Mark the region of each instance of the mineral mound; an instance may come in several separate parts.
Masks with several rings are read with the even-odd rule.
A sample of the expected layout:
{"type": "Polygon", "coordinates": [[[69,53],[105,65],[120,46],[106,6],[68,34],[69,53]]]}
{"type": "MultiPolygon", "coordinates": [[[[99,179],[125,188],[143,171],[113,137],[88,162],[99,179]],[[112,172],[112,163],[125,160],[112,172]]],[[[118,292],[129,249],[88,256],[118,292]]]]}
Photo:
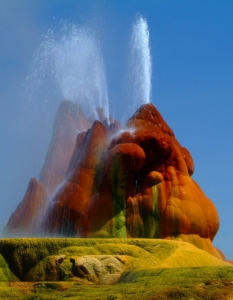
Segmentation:
{"type": "Polygon", "coordinates": [[[219,219],[217,211],[214,205],[205,195],[199,186],[191,177],[194,171],[194,162],[188,150],[180,145],[171,129],[163,119],[161,115],[152,104],[145,104],[137,110],[124,127],[112,119],[109,125],[101,116],[101,110],[99,110],[100,121],[94,121],[91,126],[79,107],[71,108],[75,105],[68,101],[61,103],[54,127],[54,133],[45,164],[38,182],[34,179],[30,181],[29,187],[24,198],[10,218],[3,234],[17,235],[22,234],[30,236],[43,234],[49,236],[74,236],[81,237],[175,239],[191,243],[217,257],[224,260],[224,256],[211,244],[219,228],[219,219]],[[65,120],[66,126],[61,126],[61,119],[65,120]],[[41,212],[35,211],[38,206],[41,212]]]}

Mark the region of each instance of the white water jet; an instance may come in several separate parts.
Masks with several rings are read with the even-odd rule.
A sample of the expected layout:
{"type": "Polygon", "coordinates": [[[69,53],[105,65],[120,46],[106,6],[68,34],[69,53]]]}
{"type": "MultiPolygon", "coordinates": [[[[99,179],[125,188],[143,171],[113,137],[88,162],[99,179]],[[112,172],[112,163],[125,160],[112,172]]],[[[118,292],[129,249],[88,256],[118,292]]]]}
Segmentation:
{"type": "MultiPolygon", "coordinates": [[[[43,38],[42,42],[36,53],[31,72],[27,79],[26,88],[26,93],[29,97],[28,103],[33,105],[36,109],[28,114],[32,119],[31,127],[33,132],[33,136],[36,136],[35,143],[38,148],[45,144],[40,142],[52,133],[46,123],[52,123],[53,115],[61,101],[66,100],[79,103],[86,117],[92,121],[100,118],[109,121],[109,111],[107,86],[104,65],[99,44],[92,31],[84,27],[80,28],[72,24],[67,24],[57,31],[49,30],[43,38]],[[36,121],[39,121],[38,132],[44,137],[40,138],[35,129],[36,121]],[[99,112],[97,108],[103,108],[99,112]]],[[[142,17],[138,17],[133,26],[132,36],[130,42],[130,54],[129,61],[130,69],[131,101],[125,106],[129,117],[143,104],[150,102],[151,94],[151,61],[149,45],[149,33],[146,20],[142,17]]],[[[66,128],[62,122],[60,127],[64,134],[61,135],[62,145],[69,147],[67,140],[66,128]]],[[[78,130],[72,125],[69,132],[75,142],[76,136],[82,129],[78,130]]],[[[48,164],[51,170],[53,166],[57,172],[61,159],[54,159],[52,164],[48,164]]],[[[44,216],[46,206],[38,217],[38,229],[44,216]]],[[[49,173],[50,178],[46,177],[45,182],[49,183],[49,180],[55,178],[49,173]]],[[[43,146],[43,155],[45,160],[45,149],[48,147],[43,146]]],[[[43,184],[42,176],[41,174],[38,181],[43,184]]],[[[60,153],[60,145],[54,152],[60,153]]],[[[55,188],[55,192],[62,182],[59,183],[55,188]]],[[[38,165],[43,160],[38,158],[38,165]]],[[[134,132],[133,128],[126,131],[134,132]]],[[[73,113],[75,105],[72,105],[73,113]]],[[[57,156],[51,156],[52,159],[57,156]]],[[[52,198],[49,196],[48,201],[52,198]]]]}
{"type": "Polygon", "coordinates": [[[133,25],[132,31],[132,35],[130,45],[129,70],[128,81],[128,89],[130,100],[131,105],[130,112],[131,113],[138,109],[142,105],[150,102],[151,98],[151,89],[152,91],[151,80],[152,72],[151,59],[149,41],[149,32],[147,23],[146,19],[139,15],[136,19],[133,25]]]}
{"type": "Polygon", "coordinates": [[[56,97],[59,102],[62,100],[71,100],[80,104],[87,118],[95,119],[99,119],[96,109],[99,107],[103,109],[103,117],[108,120],[109,116],[108,99],[107,85],[106,81],[104,65],[100,50],[99,43],[96,39],[91,31],[86,28],[80,28],[73,24],[66,24],[56,34],[53,30],[49,30],[42,43],[38,49],[36,55],[34,62],[34,71],[30,79],[32,80],[30,98],[34,100],[42,90],[45,95],[41,95],[46,101],[50,101],[56,97]]]}

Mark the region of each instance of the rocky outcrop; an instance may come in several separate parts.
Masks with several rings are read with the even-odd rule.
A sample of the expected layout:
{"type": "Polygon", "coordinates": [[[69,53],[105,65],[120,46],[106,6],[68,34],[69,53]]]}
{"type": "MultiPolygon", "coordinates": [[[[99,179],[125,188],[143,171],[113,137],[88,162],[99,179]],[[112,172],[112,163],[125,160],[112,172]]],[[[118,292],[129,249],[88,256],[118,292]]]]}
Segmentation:
{"type": "Polygon", "coordinates": [[[80,230],[83,217],[88,208],[90,199],[98,190],[98,182],[102,172],[104,155],[108,142],[109,134],[105,126],[99,121],[95,121],[90,130],[85,133],[78,136],[76,146],[68,170],[66,180],[58,190],[51,201],[51,204],[46,214],[44,228],[45,231],[53,234],[72,235],[76,235],[80,230]]]}
{"type": "MultiPolygon", "coordinates": [[[[60,108],[55,122],[53,137],[43,169],[40,176],[40,181],[50,195],[55,191],[51,198],[49,206],[44,214],[40,229],[46,234],[54,236],[65,236],[119,238],[128,238],[175,239],[189,242],[219,258],[224,259],[223,255],[213,247],[212,242],[217,232],[219,225],[218,213],[213,203],[205,195],[199,186],[191,177],[194,171],[194,163],[189,151],[178,142],[172,130],[152,104],[147,104],[138,109],[123,128],[114,120],[103,119],[103,113],[102,109],[97,110],[99,117],[102,121],[95,121],[87,131],[89,125],[78,105],[65,100],[60,108]]],[[[9,221],[8,228],[13,228],[11,224],[25,224],[20,226],[26,230],[39,225],[22,220],[23,215],[21,207],[30,206],[29,202],[35,203],[35,199],[29,200],[35,193],[29,193],[9,221]]],[[[39,220],[33,214],[37,215],[36,208],[28,211],[30,220],[39,220]]]]}
{"type": "Polygon", "coordinates": [[[127,261],[127,257],[123,256],[103,255],[86,255],[88,256],[83,256],[75,258],[70,258],[73,265],[72,269],[75,276],[82,278],[86,278],[87,280],[97,284],[112,284],[117,283],[125,268],[124,266],[126,261],[127,261]]]}
{"type": "Polygon", "coordinates": [[[47,204],[47,196],[48,198],[47,192],[43,186],[34,178],[32,178],[29,183],[26,193],[21,203],[17,207],[15,211],[11,216],[6,227],[4,228],[3,235],[8,236],[32,235],[40,228],[41,222],[42,214],[47,204]]]}
{"type": "Polygon", "coordinates": [[[40,232],[41,222],[47,207],[48,202],[57,186],[64,180],[71,157],[73,153],[76,139],[78,133],[87,130],[90,126],[83,113],[81,108],[78,104],[67,100],[62,102],[59,108],[55,118],[52,137],[45,161],[39,177],[39,183],[34,177],[30,180],[28,188],[22,201],[11,216],[3,232],[3,236],[37,235],[40,232]]]}
{"type": "Polygon", "coordinates": [[[219,227],[219,220],[217,211],[214,205],[204,194],[198,185],[191,177],[194,171],[194,163],[188,150],[180,145],[172,131],[152,104],[148,104],[140,108],[128,122],[125,130],[117,135],[111,140],[106,155],[104,171],[99,187],[99,193],[92,197],[87,211],[84,215],[82,235],[86,236],[105,237],[135,237],[179,239],[192,243],[214,255],[217,254],[211,243],[219,227]]]}
{"type": "Polygon", "coordinates": [[[85,131],[90,127],[90,125],[85,117],[79,104],[67,100],[62,102],[58,110],[54,123],[53,133],[52,138],[47,154],[41,173],[40,172],[39,182],[44,185],[50,195],[52,195],[56,187],[62,182],[65,177],[67,169],[69,163],[74,150],[75,142],[78,133],[85,131]]]}
{"type": "Polygon", "coordinates": [[[173,241],[162,239],[133,239],[129,238],[125,239],[103,239],[55,238],[11,239],[2,239],[0,247],[0,281],[52,282],[57,281],[72,281],[81,284],[113,284],[121,282],[129,282],[141,272],[152,270],[162,271],[173,268],[180,268],[182,273],[185,268],[198,267],[216,267],[228,267],[233,268],[231,264],[218,259],[204,251],[200,250],[192,244],[180,241],[173,241]]]}

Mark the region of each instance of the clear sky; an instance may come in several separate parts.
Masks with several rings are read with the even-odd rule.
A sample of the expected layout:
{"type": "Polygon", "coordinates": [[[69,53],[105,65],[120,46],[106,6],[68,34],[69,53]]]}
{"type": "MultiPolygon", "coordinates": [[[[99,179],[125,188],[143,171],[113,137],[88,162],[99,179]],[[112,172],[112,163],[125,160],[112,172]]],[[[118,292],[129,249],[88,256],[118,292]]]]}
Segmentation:
{"type": "Polygon", "coordinates": [[[126,104],[121,101],[127,62],[127,54],[132,23],[138,13],[147,19],[150,32],[150,43],[153,69],[152,82],[152,103],[156,106],[172,129],[180,143],[190,150],[195,162],[195,172],[193,177],[216,206],[220,216],[220,229],[213,243],[224,252],[228,259],[233,259],[233,216],[232,178],[233,162],[233,126],[232,122],[233,110],[233,1],[207,0],[176,0],[118,1],[54,0],[1,0],[0,5],[0,154],[0,227],[2,228],[17,205],[21,201],[31,177],[38,177],[47,147],[54,114],[59,102],[47,107],[42,98],[33,107],[29,107],[25,89],[26,78],[30,71],[33,56],[49,28],[56,28],[61,21],[69,20],[80,26],[87,25],[97,31],[105,63],[109,97],[112,111],[119,119],[126,104]],[[50,120],[44,118],[45,110],[49,110],[50,120]]]}

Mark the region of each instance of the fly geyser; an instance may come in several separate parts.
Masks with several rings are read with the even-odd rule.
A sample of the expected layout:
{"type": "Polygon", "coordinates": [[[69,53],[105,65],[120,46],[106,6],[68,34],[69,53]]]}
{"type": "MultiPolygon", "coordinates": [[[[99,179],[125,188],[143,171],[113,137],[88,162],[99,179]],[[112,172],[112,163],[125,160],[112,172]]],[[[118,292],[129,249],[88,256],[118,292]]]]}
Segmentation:
{"type": "MultiPolygon", "coordinates": [[[[138,109],[123,128],[116,122],[109,125],[105,122],[95,121],[89,129],[78,134],[75,143],[69,142],[69,132],[66,132],[66,142],[63,146],[64,153],[59,153],[59,137],[64,129],[57,129],[55,121],[54,133],[46,161],[39,182],[31,178],[25,197],[10,218],[5,230],[16,235],[22,231],[27,235],[37,235],[42,232],[46,235],[55,236],[100,237],[108,238],[112,237],[123,238],[129,237],[179,239],[192,243],[198,247],[218,257],[220,253],[212,246],[211,242],[216,234],[219,226],[219,218],[215,207],[191,177],[194,170],[194,163],[188,150],[180,145],[170,128],[155,107],[151,104],[145,104],[138,109]],[[51,200],[47,207],[48,197],[52,193],[51,200]],[[60,157],[52,164],[55,155],[60,157]],[[75,149],[71,155],[71,148],[75,149]]],[[[64,101],[61,106],[57,115],[61,115],[60,111],[74,105],[68,101],[64,101]]],[[[78,127],[78,120],[84,118],[80,108],[76,122],[78,127]]],[[[71,117],[68,113],[67,118],[70,122],[71,117]]]]}
{"type": "MultiPolygon", "coordinates": [[[[29,183],[26,193],[22,201],[11,216],[4,230],[4,235],[17,236],[33,236],[107,238],[141,238],[182,240],[193,244],[218,258],[224,259],[223,255],[211,244],[219,227],[218,214],[214,205],[204,194],[200,188],[191,177],[194,171],[194,162],[188,150],[180,145],[171,129],[164,120],[154,105],[150,103],[151,83],[151,66],[148,42],[148,30],[144,19],[139,18],[133,29],[132,48],[134,63],[131,65],[138,65],[134,72],[136,78],[132,93],[133,108],[136,110],[124,126],[111,117],[105,105],[107,93],[103,93],[104,101],[98,101],[97,105],[92,107],[91,116],[89,108],[84,105],[93,103],[85,100],[91,92],[91,101],[95,95],[94,87],[100,84],[93,83],[90,77],[87,84],[81,89],[78,84],[74,94],[77,99],[66,100],[61,103],[55,119],[52,138],[43,168],[38,179],[32,178],[29,183]],[[146,92],[141,91],[146,88],[146,92]]],[[[65,74],[58,67],[58,72],[62,77],[62,83],[66,83],[65,74]]],[[[66,52],[71,46],[73,53],[75,44],[66,43],[66,52]]],[[[90,60],[85,52],[86,60],[91,68],[90,60]]],[[[72,93],[66,93],[63,98],[68,98],[72,93]]],[[[92,77],[96,80],[95,72],[92,77]]],[[[68,65],[72,68],[72,62],[68,65]]],[[[59,58],[56,63],[62,60],[59,58]]]]}

